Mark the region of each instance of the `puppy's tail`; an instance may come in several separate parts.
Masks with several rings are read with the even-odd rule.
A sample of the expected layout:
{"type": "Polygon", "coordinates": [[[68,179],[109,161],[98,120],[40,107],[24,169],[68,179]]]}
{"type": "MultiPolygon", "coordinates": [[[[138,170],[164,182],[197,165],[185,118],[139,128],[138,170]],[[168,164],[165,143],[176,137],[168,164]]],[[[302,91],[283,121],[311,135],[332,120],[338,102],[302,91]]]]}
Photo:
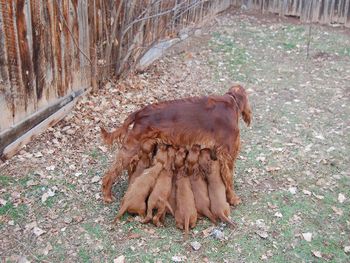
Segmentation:
{"type": "Polygon", "coordinates": [[[220,215],[219,216],[219,217],[222,221],[227,223],[233,228],[237,227],[236,226],[236,223],[231,220],[223,213],[220,215]]]}
{"type": "Polygon", "coordinates": [[[185,234],[184,239],[186,240],[188,239],[189,229],[189,225],[190,217],[187,215],[185,218],[184,222],[185,224],[184,223],[185,234]]]}
{"type": "Polygon", "coordinates": [[[115,140],[116,140],[119,142],[121,142],[125,136],[127,132],[130,125],[135,122],[135,120],[136,114],[140,111],[136,111],[132,113],[131,113],[124,122],[121,127],[115,129],[115,130],[111,132],[105,131],[107,130],[100,126],[102,139],[106,145],[112,145],[115,140]]]}
{"type": "Polygon", "coordinates": [[[174,213],[172,208],[169,202],[168,201],[164,201],[165,205],[172,215],[174,216],[174,213]]]}

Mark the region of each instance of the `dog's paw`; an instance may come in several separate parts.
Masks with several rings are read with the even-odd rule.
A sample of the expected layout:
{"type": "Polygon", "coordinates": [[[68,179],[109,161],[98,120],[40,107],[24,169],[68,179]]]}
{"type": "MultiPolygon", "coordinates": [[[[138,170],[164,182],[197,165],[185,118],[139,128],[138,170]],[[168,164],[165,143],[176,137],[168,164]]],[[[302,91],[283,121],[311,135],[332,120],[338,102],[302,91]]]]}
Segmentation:
{"type": "Polygon", "coordinates": [[[228,199],[229,204],[233,206],[237,206],[242,202],[240,198],[237,196],[236,195],[232,196],[232,197],[228,199]]]}

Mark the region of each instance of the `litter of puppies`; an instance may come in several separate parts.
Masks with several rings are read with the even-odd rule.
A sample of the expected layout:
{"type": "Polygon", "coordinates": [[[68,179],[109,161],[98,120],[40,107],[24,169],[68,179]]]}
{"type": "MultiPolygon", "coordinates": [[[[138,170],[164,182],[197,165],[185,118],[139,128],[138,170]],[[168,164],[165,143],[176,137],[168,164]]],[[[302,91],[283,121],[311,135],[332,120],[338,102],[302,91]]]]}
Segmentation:
{"type": "Polygon", "coordinates": [[[239,120],[240,115],[248,126],[251,121],[251,110],[245,90],[240,86],[233,86],[225,95],[188,98],[149,105],[135,112],[131,113],[122,126],[109,133],[101,127],[103,141],[111,145],[114,141],[118,141],[121,147],[111,168],[106,173],[103,179],[102,186],[103,197],[105,202],[113,202],[112,186],[123,170],[127,168],[129,176],[128,188],[121,202],[120,209],[115,219],[116,223],[125,213],[141,215],[143,224],[151,222],[156,226],[164,225],[164,218],[167,213],[175,217],[176,227],[185,231],[186,239],[190,229],[195,227],[198,217],[208,217],[214,224],[221,220],[234,228],[235,224],[230,218],[230,205],[238,205],[241,201],[233,189],[233,171],[236,158],[240,149],[239,120]],[[133,123],[132,129],[128,128],[133,123]]]}

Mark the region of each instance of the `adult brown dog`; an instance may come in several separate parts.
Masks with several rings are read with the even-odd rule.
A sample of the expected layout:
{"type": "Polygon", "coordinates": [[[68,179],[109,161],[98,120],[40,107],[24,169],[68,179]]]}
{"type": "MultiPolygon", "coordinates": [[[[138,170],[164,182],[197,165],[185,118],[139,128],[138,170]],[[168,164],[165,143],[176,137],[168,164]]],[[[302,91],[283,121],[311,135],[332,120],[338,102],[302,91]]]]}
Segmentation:
{"type": "Polygon", "coordinates": [[[102,182],[102,188],[103,198],[105,202],[112,202],[111,188],[116,179],[121,173],[130,163],[132,159],[140,150],[142,143],[146,140],[152,139],[167,144],[175,146],[185,146],[200,145],[204,148],[215,149],[217,157],[220,163],[221,171],[221,175],[226,188],[227,199],[231,205],[237,205],[240,201],[239,197],[233,192],[233,174],[234,162],[238,154],[240,144],[239,117],[241,116],[248,126],[251,122],[251,110],[246,92],[243,87],[238,85],[230,88],[228,92],[222,96],[213,96],[195,97],[163,102],[152,104],[130,114],[121,127],[110,133],[102,129],[102,137],[111,144],[115,140],[119,140],[122,145],[121,149],[117,155],[114,164],[106,173],[102,182]],[[128,129],[131,124],[134,124],[131,130],[128,129]]]}
{"type": "Polygon", "coordinates": [[[225,186],[220,175],[220,165],[218,161],[213,161],[210,156],[211,154],[209,149],[203,149],[200,154],[199,161],[199,165],[206,175],[208,182],[208,190],[210,201],[210,209],[215,218],[219,218],[223,221],[228,223],[232,226],[236,225],[228,218],[230,215],[230,206],[226,199],[225,190],[225,186]]]}
{"type": "Polygon", "coordinates": [[[160,172],[163,168],[163,167],[167,162],[168,157],[167,154],[167,150],[165,145],[161,145],[159,148],[155,157],[154,164],[153,166],[143,171],[143,173],[138,177],[135,180],[129,187],[122,200],[120,209],[115,219],[115,222],[119,220],[123,215],[126,211],[132,214],[137,214],[143,217],[146,215],[146,200],[153,188],[155,184],[160,172]]]}

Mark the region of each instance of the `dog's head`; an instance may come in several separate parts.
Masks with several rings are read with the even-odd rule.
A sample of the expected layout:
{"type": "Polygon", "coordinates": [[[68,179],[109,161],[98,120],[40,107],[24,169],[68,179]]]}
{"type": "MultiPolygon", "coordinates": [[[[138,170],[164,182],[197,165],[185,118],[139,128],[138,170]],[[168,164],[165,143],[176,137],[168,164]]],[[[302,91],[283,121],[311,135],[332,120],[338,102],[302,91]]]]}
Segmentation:
{"type": "Polygon", "coordinates": [[[247,125],[248,127],[251,123],[252,117],[252,113],[247,94],[245,90],[242,86],[238,85],[234,85],[236,86],[231,87],[227,93],[225,94],[227,94],[233,98],[237,104],[240,112],[244,121],[247,125]]]}

